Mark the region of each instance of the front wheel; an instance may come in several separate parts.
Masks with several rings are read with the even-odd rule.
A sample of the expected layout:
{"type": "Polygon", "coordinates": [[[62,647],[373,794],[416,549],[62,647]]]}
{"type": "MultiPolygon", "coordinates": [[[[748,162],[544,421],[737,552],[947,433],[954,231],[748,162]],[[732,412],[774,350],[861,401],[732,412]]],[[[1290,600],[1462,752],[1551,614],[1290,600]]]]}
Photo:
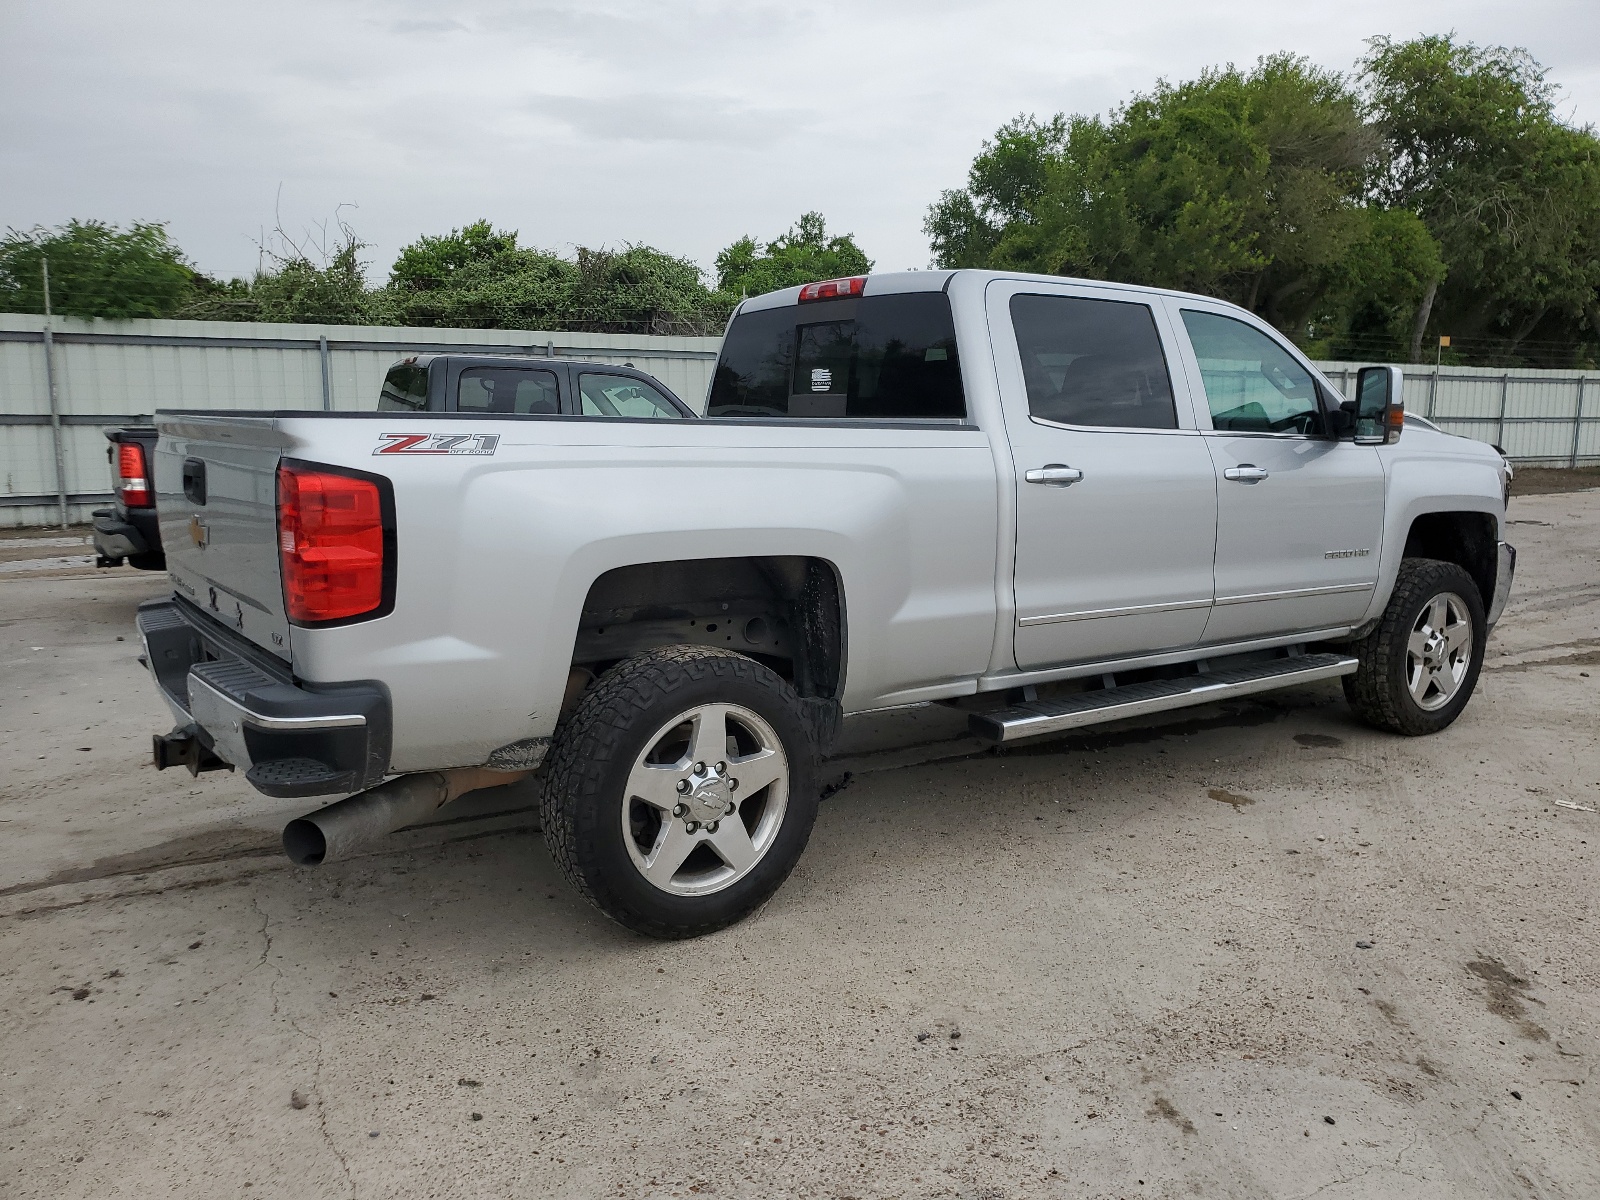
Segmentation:
{"type": "Polygon", "coordinates": [[[557,736],[541,800],[543,827],[551,854],[577,889],[607,915],[639,933],[670,938],[700,935],[733,924],[762,903],[784,882],[806,844],[817,810],[817,753],[801,700],[784,680],[752,658],[713,648],[669,645],[624,661],[605,673],[585,695],[557,736]]]}
{"type": "Polygon", "coordinates": [[[1355,712],[1373,726],[1412,736],[1434,733],[1450,725],[1464,709],[1476,685],[1485,650],[1488,632],[1483,603],[1475,582],[1460,565],[1437,560],[1410,558],[1403,560],[1391,598],[1376,628],[1352,648],[1361,664],[1354,674],[1344,677],[1345,694],[1355,712]]]}

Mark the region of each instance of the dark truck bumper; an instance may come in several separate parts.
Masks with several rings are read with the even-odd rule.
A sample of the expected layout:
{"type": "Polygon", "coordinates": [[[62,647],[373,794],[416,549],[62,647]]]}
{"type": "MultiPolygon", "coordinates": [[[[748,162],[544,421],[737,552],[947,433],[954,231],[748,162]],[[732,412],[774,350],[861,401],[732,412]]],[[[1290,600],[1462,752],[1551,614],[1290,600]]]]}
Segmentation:
{"type": "Polygon", "coordinates": [[[345,794],[378,784],[387,774],[390,751],[390,704],[386,688],[374,681],[319,685],[295,680],[283,664],[242,641],[185,601],[169,599],[145,602],[138,609],[137,624],[148,667],[178,724],[171,733],[155,737],[154,760],[158,769],[182,765],[194,772],[223,767],[241,768],[252,785],[269,796],[286,797],[345,794]]]}
{"type": "Polygon", "coordinates": [[[120,513],[117,508],[104,508],[93,511],[93,541],[97,555],[97,566],[108,567],[121,565],[125,560],[138,569],[165,570],[165,561],[160,542],[159,528],[154,509],[120,513]]]}

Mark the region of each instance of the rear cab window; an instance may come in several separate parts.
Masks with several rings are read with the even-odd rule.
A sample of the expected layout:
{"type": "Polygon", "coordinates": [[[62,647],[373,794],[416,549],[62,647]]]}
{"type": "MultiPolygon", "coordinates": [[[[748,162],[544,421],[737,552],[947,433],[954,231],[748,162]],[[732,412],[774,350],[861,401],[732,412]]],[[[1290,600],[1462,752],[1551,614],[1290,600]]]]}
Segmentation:
{"type": "Polygon", "coordinates": [[[942,292],[912,292],[795,304],[736,315],[724,340],[708,400],[707,417],[913,420],[922,419],[961,420],[967,415],[949,298],[942,292]]]}

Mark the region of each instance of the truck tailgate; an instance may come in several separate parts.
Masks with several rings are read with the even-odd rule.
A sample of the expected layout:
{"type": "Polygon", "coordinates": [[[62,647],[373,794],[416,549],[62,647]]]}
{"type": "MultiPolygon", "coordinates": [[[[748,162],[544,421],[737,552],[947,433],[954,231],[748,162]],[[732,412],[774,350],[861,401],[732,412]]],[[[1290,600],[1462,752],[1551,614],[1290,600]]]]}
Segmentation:
{"type": "Polygon", "coordinates": [[[289,442],[272,417],[157,413],[159,435],[154,472],[161,532],[168,568],[175,591],[273,655],[289,658],[289,629],[281,586],[276,503],[276,470],[289,442]]]}

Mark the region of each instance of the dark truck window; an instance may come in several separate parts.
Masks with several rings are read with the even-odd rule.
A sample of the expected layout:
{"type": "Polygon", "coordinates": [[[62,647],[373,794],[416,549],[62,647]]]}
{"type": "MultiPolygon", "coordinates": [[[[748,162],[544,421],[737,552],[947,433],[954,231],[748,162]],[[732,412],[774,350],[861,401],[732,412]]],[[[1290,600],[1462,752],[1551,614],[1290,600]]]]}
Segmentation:
{"type": "Polygon", "coordinates": [[[807,418],[960,419],[966,414],[949,299],[941,292],[923,292],[800,304],[742,314],[734,319],[724,340],[708,401],[707,417],[775,416],[807,418]]]}
{"type": "Polygon", "coordinates": [[[597,373],[579,374],[579,389],[582,413],[586,416],[680,419],[683,415],[661,392],[647,383],[634,377],[597,373]]]}
{"type": "Polygon", "coordinates": [[[416,411],[425,410],[427,406],[427,371],[425,367],[412,364],[402,364],[389,368],[379,395],[378,411],[416,411]]]}
{"type": "Polygon", "coordinates": [[[533,369],[497,367],[472,367],[462,371],[458,386],[458,411],[525,415],[532,414],[555,415],[560,411],[556,378],[553,372],[533,369]]]}
{"type": "Polygon", "coordinates": [[[1148,304],[1051,295],[1019,294],[1012,298],[1010,307],[1032,416],[1059,423],[1088,427],[1176,429],[1174,400],[1160,339],[1148,304]]]}

